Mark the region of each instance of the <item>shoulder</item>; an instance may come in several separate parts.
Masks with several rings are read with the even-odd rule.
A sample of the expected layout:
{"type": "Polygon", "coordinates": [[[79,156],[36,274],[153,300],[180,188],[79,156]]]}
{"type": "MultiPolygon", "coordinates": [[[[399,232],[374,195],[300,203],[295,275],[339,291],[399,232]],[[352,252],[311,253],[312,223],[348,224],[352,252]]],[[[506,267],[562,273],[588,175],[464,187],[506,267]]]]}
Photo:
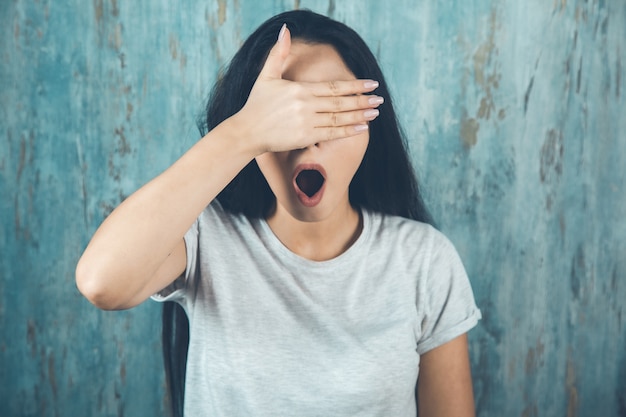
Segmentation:
{"type": "Polygon", "coordinates": [[[417,248],[421,251],[434,252],[445,251],[454,251],[454,247],[450,240],[440,231],[433,226],[429,224],[398,216],[390,215],[370,211],[366,213],[370,222],[374,240],[388,242],[392,241],[406,248],[417,248]]]}
{"type": "Polygon", "coordinates": [[[225,209],[217,199],[214,199],[200,214],[197,219],[197,223],[199,224],[199,228],[217,228],[224,227],[228,228],[237,227],[245,224],[249,225],[250,223],[249,219],[244,215],[230,212],[225,209]]]}
{"type": "Polygon", "coordinates": [[[459,255],[454,245],[446,235],[429,224],[401,217],[372,212],[368,212],[367,215],[370,228],[370,247],[377,257],[386,259],[385,263],[391,263],[395,265],[401,265],[409,271],[418,272],[423,279],[434,274],[439,276],[445,269],[452,268],[456,274],[464,274],[464,269],[459,255]]]}

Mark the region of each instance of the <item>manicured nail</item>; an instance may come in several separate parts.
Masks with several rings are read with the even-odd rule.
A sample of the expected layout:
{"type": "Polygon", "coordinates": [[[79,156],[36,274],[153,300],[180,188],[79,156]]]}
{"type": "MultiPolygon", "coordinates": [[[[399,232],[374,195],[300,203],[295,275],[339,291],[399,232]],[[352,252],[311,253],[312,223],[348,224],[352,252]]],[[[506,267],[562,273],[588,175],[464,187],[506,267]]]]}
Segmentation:
{"type": "Polygon", "coordinates": [[[282,26],[278,36],[278,42],[279,42],[283,39],[287,25],[286,27],[286,23],[285,22],[282,26]]]}
{"type": "Polygon", "coordinates": [[[368,130],[368,126],[367,124],[363,124],[361,125],[356,125],[354,126],[354,130],[358,132],[362,132],[368,130]]]}
{"type": "Polygon", "coordinates": [[[371,80],[369,80],[364,82],[364,88],[376,88],[379,86],[379,82],[371,80]]]}
{"type": "Polygon", "coordinates": [[[379,110],[375,109],[369,109],[364,112],[364,117],[367,119],[373,119],[379,115],[379,110]]]}
{"type": "Polygon", "coordinates": [[[376,105],[378,105],[384,103],[384,98],[379,96],[374,96],[368,99],[369,103],[369,104],[376,105]]]}

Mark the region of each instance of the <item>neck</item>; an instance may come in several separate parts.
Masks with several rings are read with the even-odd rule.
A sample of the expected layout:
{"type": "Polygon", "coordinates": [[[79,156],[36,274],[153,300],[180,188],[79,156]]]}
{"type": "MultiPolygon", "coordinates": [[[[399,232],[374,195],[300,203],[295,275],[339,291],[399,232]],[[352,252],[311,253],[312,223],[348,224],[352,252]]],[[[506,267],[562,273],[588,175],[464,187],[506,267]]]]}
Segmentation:
{"type": "Polygon", "coordinates": [[[358,238],[363,228],[362,217],[358,211],[348,204],[345,208],[335,210],[333,214],[324,220],[313,222],[304,222],[293,217],[281,207],[277,207],[267,219],[267,223],[280,241],[291,251],[304,258],[315,261],[323,261],[332,259],[344,253],[358,238]]]}

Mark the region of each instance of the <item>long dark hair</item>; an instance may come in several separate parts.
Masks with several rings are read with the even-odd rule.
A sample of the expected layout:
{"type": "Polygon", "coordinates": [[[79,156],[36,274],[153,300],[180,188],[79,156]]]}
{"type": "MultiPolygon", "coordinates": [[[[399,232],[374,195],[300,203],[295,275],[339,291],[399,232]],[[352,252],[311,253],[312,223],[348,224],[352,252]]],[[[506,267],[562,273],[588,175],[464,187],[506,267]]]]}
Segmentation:
{"type": "MultiPolygon", "coordinates": [[[[379,107],[380,114],[369,126],[369,143],[362,162],[350,185],[349,196],[351,204],[355,207],[416,220],[433,224],[432,218],[424,204],[408,154],[405,140],[399,127],[390,94],[382,72],[373,54],[360,36],[353,30],[344,24],[307,10],[298,10],[283,13],[271,18],[264,23],[246,40],[214,87],[207,105],[205,115],[199,122],[200,133],[204,135],[243,107],[283,24],[287,25],[291,33],[292,39],[314,44],[327,44],[333,46],[356,78],[377,80],[380,84],[375,93],[385,98],[385,103],[379,107]]],[[[176,367],[185,367],[188,343],[188,323],[179,321],[185,314],[179,305],[169,306],[165,305],[163,313],[163,336],[165,364],[173,415],[182,416],[185,370],[176,367]]],[[[224,209],[233,213],[240,213],[252,218],[262,218],[268,215],[276,199],[256,163],[253,159],[224,189],[217,197],[224,209]]]]}

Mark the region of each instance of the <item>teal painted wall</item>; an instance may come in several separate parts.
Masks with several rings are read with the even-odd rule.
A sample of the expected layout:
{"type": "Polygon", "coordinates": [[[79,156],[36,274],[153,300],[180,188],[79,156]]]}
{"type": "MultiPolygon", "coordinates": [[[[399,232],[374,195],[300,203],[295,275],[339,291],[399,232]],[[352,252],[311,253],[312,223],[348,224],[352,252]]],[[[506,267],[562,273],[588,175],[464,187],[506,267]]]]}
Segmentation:
{"type": "Polygon", "coordinates": [[[484,319],[469,335],[477,405],[479,416],[626,416],[626,87],[626,2],[622,0],[291,1],[103,0],[5,0],[0,3],[0,275],[0,416],[162,416],[166,405],[160,351],[160,307],[151,301],[129,312],[98,312],[75,289],[73,273],[76,261],[97,225],[121,200],[176,159],[197,139],[195,119],[221,65],[227,62],[246,35],[271,14],[296,7],[311,8],[345,22],[362,34],[383,64],[410,140],[411,153],[426,188],[427,198],[440,225],[457,246],[469,272],[484,319]]]}

